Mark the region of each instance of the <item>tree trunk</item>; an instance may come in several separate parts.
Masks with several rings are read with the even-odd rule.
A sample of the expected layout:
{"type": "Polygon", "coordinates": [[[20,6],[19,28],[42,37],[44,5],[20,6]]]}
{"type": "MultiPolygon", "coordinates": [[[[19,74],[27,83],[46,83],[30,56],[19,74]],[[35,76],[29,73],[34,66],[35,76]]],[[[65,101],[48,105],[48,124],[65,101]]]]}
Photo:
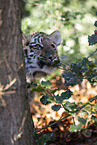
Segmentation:
{"type": "Polygon", "coordinates": [[[22,46],[21,25],[21,11],[20,13],[21,8],[22,0],[0,0],[0,145],[36,145],[36,143],[34,139],[34,128],[33,123],[31,117],[28,100],[27,95],[25,77],[25,72],[23,64],[23,53],[22,46]]]}

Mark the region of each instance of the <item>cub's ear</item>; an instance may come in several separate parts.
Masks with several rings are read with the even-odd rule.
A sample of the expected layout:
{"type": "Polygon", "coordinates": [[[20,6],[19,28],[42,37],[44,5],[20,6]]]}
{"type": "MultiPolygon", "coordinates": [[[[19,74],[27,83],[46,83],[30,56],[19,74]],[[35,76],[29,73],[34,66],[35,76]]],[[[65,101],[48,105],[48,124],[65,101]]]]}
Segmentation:
{"type": "Polygon", "coordinates": [[[50,34],[50,35],[52,38],[54,42],[57,46],[61,43],[61,33],[57,30],[50,34]]]}
{"type": "Polygon", "coordinates": [[[25,35],[23,32],[22,36],[23,42],[25,46],[28,46],[30,41],[31,41],[32,35],[32,34],[25,35]]]}

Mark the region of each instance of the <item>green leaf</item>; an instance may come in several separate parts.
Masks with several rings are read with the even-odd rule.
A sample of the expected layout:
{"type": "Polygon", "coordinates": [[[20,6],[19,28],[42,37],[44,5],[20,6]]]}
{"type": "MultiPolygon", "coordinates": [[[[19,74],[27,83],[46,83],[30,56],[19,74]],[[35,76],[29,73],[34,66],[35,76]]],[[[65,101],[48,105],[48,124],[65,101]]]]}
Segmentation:
{"type": "Polygon", "coordinates": [[[66,101],[64,105],[63,104],[64,109],[68,109],[70,113],[72,110],[73,112],[71,113],[73,113],[77,110],[78,106],[78,105],[75,104],[75,102],[72,103],[68,101],[66,101]]]}
{"type": "Polygon", "coordinates": [[[84,66],[89,65],[93,62],[91,61],[89,61],[87,57],[86,59],[85,56],[82,61],[81,60],[81,64],[84,66]]]}
{"type": "Polygon", "coordinates": [[[67,90],[66,92],[62,92],[61,94],[61,98],[64,100],[65,99],[69,99],[73,93],[73,92],[68,89],[67,90]]]}
{"type": "Polygon", "coordinates": [[[85,115],[89,115],[89,114],[86,110],[82,110],[81,109],[80,114],[85,115]]]}
{"type": "Polygon", "coordinates": [[[97,104],[95,104],[94,107],[94,109],[97,109],[97,104]]]}
{"type": "Polygon", "coordinates": [[[89,45],[93,45],[97,43],[97,34],[92,34],[94,35],[88,36],[88,39],[89,45]]]}
{"type": "Polygon", "coordinates": [[[52,110],[57,111],[61,108],[61,105],[54,105],[53,107],[52,105],[52,110]]]}
{"type": "Polygon", "coordinates": [[[40,100],[43,105],[47,105],[48,104],[52,102],[48,101],[49,96],[42,96],[42,98],[40,100]]]}
{"type": "Polygon", "coordinates": [[[63,74],[64,79],[68,79],[68,80],[73,77],[73,73],[69,71],[65,71],[63,74]]]}
{"type": "Polygon", "coordinates": [[[84,125],[86,124],[87,120],[87,118],[83,119],[85,118],[77,117],[79,122],[84,125]]]}
{"type": "Polygon", "coordinates": [[[62,103],[63,102],[63,98],[62,100],[61,96],[57,95],[58,96],[54,96],[56,100],[57,103],[62,103]]]}
{"type": "Polygon", "coordinates": [[[35,91],[40,92],[45,91],[45,87],[44,87],[40,85],[39,86],[31,88],[31,91],[35,91]]]}
{"type": "Polygon", "coordinates": [[[70,81],[65,80],[65,84],[68,85],[66,84],[73,86],[81,83],[82,82],[82,78],[75,76],[77,77],[72,77],[70,80],[70,81]]]}
{"type": "Polygon", "coordinates": [[[94,25],[97,27],[97,21],[95,21],[94,25]]]}
{"type": "Polygon", "coordinates": [[[38,143],[40,145],[46,145],[47,142],[50,141],[55,138],[54,133],[47,133],[49,134],[45,134],[40,137],[39,136],[38,143]]]}
{"type": "Polygon", "coordinates": [[[73,132],[77,132],[82,129],[82,124],[77,124],[79,125],[70,125],[70,131],[73,132]]]}
{"type": "Polygon", "coordinates": [[[47,87],[50,87],[52,84],[49,80],[47,81],[42,81],[41,84],[47,87]]]}
{"type": "Polygon", "coordinates": [[[91,63],[91,61],[87,61],[89,60],[87,58],[83,58],[82,62],[81,60],[82,69],[81,67],[81,72],[85,72],[88,71],[88,65],[92,64],[91,63]]]}
{"type": "Polygon", "coordinates": [[[71,66],[71,71],[72,71],[74,75],[82,76],[81,69],[81,64],[77,62],[78,63],[72,63],[71,66]]]}
{"type": "Polygon", "coordinates": [[[63,83],[67,86],[71,86],[69,85],[73,86],[77,84],[80,84],[82,81],[82,77],[75,75],[75,72],[74,74],[71,72],[64,72],[63,74],[64,80],[65,78],[65,83],[63,83]]]}

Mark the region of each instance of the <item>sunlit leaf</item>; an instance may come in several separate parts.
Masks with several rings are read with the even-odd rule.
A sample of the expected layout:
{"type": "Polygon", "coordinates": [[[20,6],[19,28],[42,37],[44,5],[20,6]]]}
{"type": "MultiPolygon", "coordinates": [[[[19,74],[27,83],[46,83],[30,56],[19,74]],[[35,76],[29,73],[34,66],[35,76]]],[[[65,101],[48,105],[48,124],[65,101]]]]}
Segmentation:
{"type": "Polygon", "coordinates": [[[85,119],[78,116],[79,117],[77,117],[79,122],[84,125],[86,124],[87,120],[87,118],[85,118],[85,119]]]}
{"type": "Polygon", "coordinates": [[[63,106],[65,110],[65,108],[69,109],[67,110],[71,112],[71,111],[75,112],[78,106],[78,105],[75,104],[75,102],[72,102],[72,103],[68,101],[67,100],[63,106]]]}
{"type": "Polygon", "coordinates": [[[77,132],[82,129],[82,124],[77,124],[79,125],[70,125],[70,131],[73,132],[77,132]]]}
{"type": "Polygon", "coordinates": [[[55,138],[54,133],[48,133],[46,134],[45,134],[40,137],[39,136],[38,143],[40,145],[46,145],[47,142],[52,140],[52,137],[54,139],[55,138]]]}
{"type": "Polygon", "coordinates": [[[50,87],[52,84],[49,80],[47,81],[42,81],[41,84],[47,87],[50,87]]]}
{"type": "Polygon", "coordinates": [[[94,107],[94,109],[97,109],[97,104],[95,104],[94,107]]]}
{"type": "Polygon", "coordinates": [[[84,115],[86,115],[84,114],[89,115],[88,111],[84,110],[82,110],[81,109],[80,114],[84,115]]]}
{"type": "Polygon", "coordinates": [[[40,92],[45,91],[45,87],[44,87],[40,85],[32,88],[31,87],[31,91],[33,91],[40,92]]]}

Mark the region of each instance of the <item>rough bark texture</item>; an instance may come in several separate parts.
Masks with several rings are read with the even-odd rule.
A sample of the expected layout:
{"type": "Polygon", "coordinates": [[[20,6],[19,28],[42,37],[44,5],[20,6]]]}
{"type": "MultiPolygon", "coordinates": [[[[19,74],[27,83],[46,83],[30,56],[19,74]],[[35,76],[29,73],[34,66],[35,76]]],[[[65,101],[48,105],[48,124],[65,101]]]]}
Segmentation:
{"type": "Polygon", "coordinates": [[[29,109],[29,105],[26,92],[25,73],[23,65],[23,53],[22,49],[21,24],[21,12],[20,14],[21,6],[21,1],[23,0],[0,0],[0,145],[36,145],[36,143],[34,139],[34,130],[33,126],[29,109]]]}

